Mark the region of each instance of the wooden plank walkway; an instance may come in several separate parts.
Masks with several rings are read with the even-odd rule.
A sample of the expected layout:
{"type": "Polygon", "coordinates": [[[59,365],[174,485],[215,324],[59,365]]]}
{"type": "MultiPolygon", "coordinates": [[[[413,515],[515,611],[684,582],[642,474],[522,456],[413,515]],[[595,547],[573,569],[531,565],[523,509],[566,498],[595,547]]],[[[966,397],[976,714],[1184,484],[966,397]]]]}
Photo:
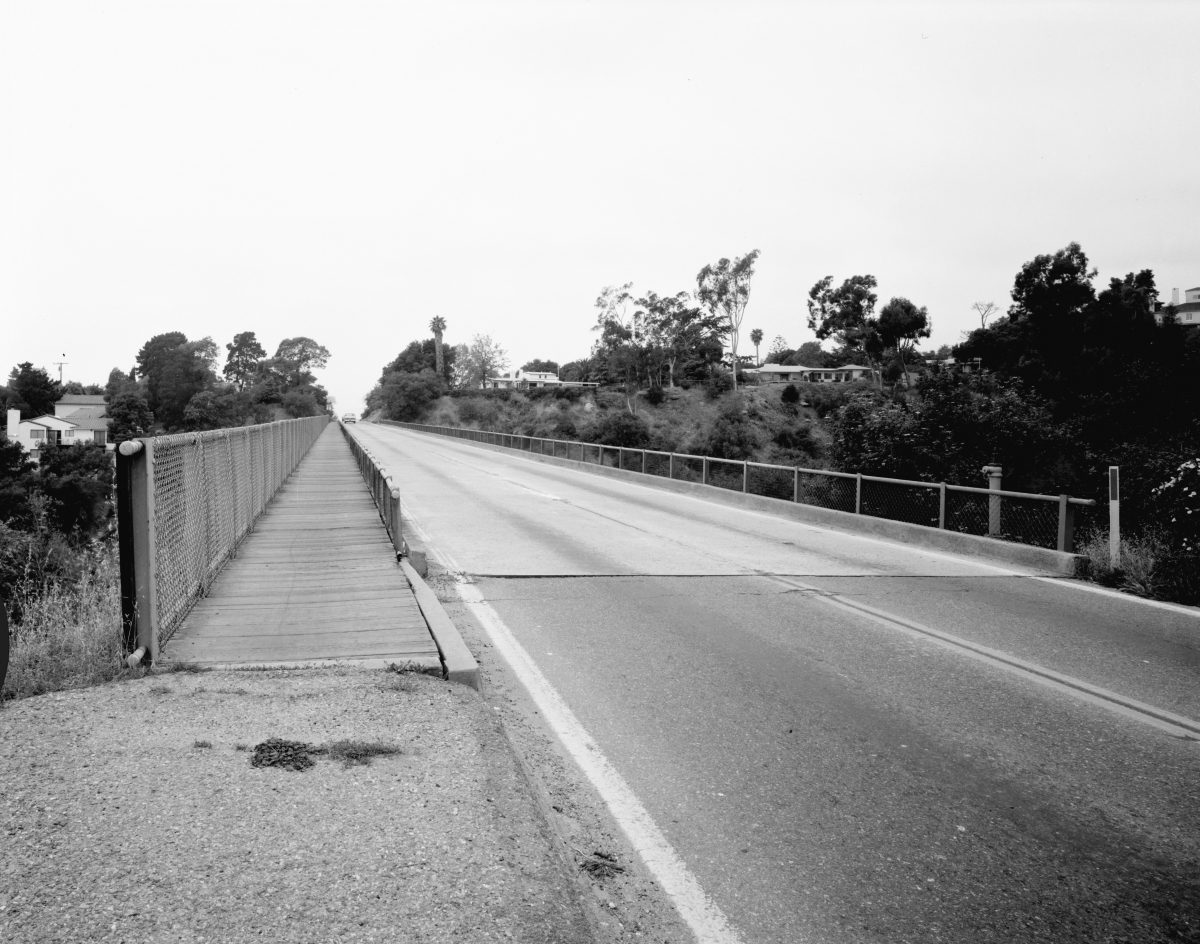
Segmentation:
{"type": "Polygon", "coordinates": [[[199,601],[164,649],[163,662],[264,663],[349,659],[376,659],[438,663],[438,651],[399,565],[386,531],[338,425],[330,423],[239,548],[237,557],[226,564],[207,597],[199,601]]]}

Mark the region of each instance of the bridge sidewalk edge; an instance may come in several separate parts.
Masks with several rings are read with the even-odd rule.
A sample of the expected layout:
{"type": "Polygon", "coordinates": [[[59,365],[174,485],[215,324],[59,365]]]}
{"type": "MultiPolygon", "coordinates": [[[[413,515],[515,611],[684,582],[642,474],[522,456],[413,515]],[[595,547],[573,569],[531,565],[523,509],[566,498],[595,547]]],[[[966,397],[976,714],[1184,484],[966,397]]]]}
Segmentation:
{"type": "Polygon", "coordinates": [[[447,680],[466,685],[482,693],[482,682],[479,666],[463,640],[458,630],[433,591],[425,582],[417,571],[407,560],[401,559],[400,564],[404,574],[412,589],[418,606],[443,659],[447,680]]]}

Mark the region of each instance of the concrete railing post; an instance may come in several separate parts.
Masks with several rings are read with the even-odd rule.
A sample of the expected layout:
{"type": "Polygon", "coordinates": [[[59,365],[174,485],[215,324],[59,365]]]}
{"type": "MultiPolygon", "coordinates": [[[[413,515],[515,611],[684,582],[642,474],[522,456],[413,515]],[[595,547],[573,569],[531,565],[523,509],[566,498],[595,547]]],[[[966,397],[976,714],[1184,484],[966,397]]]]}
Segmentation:
{"type": "Polygon", "coordinates": [[[1059,511],[1057,549],[1062,552],[1074,553],[1074,506],[1070,504],[1069,496],[1064,494],[1059,496],[1059,511]]]}
{"type": "MultiPolygon", "coordinates": [[[[1002,499],[1000,495],[989,496],[989,526],[988,535],[997,537],[1002,531],[1002,499]]],[[[982,468],[982,472],[988,477],[988,487],[990,491],[1002,491],[1002,467],[998,465],[989,465],[982,468]]]]}

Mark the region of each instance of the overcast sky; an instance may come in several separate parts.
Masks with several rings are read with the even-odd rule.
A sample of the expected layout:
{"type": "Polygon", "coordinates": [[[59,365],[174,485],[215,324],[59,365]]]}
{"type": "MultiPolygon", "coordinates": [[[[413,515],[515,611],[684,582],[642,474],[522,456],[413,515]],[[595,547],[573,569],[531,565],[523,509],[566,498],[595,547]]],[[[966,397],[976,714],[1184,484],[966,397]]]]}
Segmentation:
{"type": "Polygon", "coordinates": [[[513,367],[537,356],[566,362],[588,353],[598,291],[623,282],[662,294],[692,289],[698,270],[721,257],[761,250],[744,327],[797,344],[810,339],[804,301],[809,286],[825,275],[875,274],[881,301],[900,294],[930,308],[934,345],[955,342],[973,323],[972,302],[1006,304],[1015,272],[1032,257],[1078,240],[1106,279],[1151,267],[1163,296],[1200,283],[1200,3],[819,4],[726,2],[382,3],[59,3],[7,0],[0,5],[0,367],[66,360],[65,378],[103,383],[114,365],[128,369],[145,339],[173,329],[225,345],[237,331],[254,330],[271,352],[284,336],[310,335],[333,354],[321,377],[342,412],[359,410],[382,365],[442,315],[450,344],[487,332],[508,350],[513,367]]]}

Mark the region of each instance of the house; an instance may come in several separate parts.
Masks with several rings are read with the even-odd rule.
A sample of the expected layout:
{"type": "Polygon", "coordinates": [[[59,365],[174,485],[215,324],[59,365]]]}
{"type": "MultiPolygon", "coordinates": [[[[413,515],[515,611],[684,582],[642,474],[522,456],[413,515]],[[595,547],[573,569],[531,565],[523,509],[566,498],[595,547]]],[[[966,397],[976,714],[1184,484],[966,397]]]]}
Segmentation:
{"type": "Polygon", "coordinates": [[[482,385],[485,389],[489,388],[502,389],[523,389],[552,386],[594,388],[600,385],[594,382],[584,382],[562,381],[554,372],[540,371],[526,371],[519,369],[510,374],[484,380],[482,385]]]}
{"type": "Polygon", "coordinates": [[[830,368],[814,368],[802,366],[767,364],[761,367],[746,369],[743,373],[756,379],[759,384],[792,383],[832,383],[849,382],[873,378],[875,374],[872,368],[859,365],[846,365],[830,368]]]}
{"type": "Polygon", "coordinates": [[[70,445],[97,444],[111,451],[115,446],[108,442],[108,422],[103,396],[67,394],[54,404],[55,413],[22,420],[18,410],[8,410],[6,431],[7,439],[20,443],[36,462],[41,449],[70,445]]]}
{"type": "MultiPolygon", "coordinates": [[[[1176,321],[1180,324],[1186,326],[1200,326],[1200,287],[1196,287],[1185,290],[1183,303],[1179,301],[1179,292],[1178,288],[1172,289],[1172,298],[1171,305],[1175,310],[1176,321]]],[[[1165,307],[1160,303],[1156,303],[1155,320],[1161,324],[1165,307]]]]}

